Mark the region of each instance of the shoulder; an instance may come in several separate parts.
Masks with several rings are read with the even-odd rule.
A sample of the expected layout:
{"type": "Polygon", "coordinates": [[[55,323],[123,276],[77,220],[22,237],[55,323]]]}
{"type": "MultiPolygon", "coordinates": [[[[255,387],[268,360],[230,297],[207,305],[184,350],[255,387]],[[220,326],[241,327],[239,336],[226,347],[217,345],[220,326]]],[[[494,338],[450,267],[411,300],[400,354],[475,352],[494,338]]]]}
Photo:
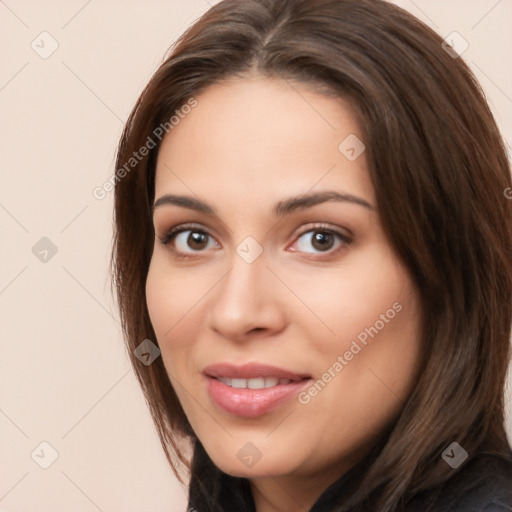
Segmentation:
{"type": "Polygon", "coordinates": [[[512,460],[492,455],[479,455],[462,466],[457,473],[440,487],[424,493],[412,500],[406,510],[412,512],[420,511],[439,512],[512,512],[512,460]]]}

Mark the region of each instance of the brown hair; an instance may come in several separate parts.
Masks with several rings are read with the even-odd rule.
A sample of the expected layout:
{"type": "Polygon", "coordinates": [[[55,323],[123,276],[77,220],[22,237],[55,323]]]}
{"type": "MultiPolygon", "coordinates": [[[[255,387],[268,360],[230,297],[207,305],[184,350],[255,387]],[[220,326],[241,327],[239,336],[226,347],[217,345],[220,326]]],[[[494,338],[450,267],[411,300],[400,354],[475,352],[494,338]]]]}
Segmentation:
{"type": "MultiPolygon", "coordinates": [[[[375,188],[378,211],[391,244],[412,275],[422,297],[424,362],[418,381],[377,458],[373,462],[351,504],[358,506],[371,498],[373,510],[392,511],[407,497],[447,480],[455,472],[439,456],[455,440],[472,456],[486,451],[505,456],[509,447],[504,430],[504,385],[509,358],[512,309],[512,201],[505,199],[504,190],[511,186],[510,171],[502,140],[478,82],[461,58],[454,58],[442,48],[442,38],[402,9],[381,0],[224,0],[214,6],[182,35],[140,96],[127,122],[118,149],[116,169],[120,169],[181,106],[213,84],[227,78],[255,73],[305,83],[341,98],[348,98],[358,114],[365,138],[369,170],[375,188]]],[[[148,315],[144,286],[155,240],[150,209],[154,199],[155,166],[160,142],[115,184],[115,229],[112,266],[123,328],[132,363],[154,419],[165,453],[178,475],[179,462],[187,463],[179,444],[180,436],[196,439],[172,387],[161,358],[147,367],[135,357],[133,351],[146,337],[157,343],[148,315]]]]}

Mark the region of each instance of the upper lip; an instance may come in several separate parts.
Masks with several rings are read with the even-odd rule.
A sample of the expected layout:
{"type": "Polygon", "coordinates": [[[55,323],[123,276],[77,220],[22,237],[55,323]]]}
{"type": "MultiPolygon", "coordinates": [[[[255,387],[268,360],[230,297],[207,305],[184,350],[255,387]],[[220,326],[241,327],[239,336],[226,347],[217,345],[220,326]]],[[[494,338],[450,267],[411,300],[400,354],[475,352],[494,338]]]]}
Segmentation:
{"type": "Polygon", "coordinates": [[[273,377],[292,380],[300,380],[311,377],[307,374],[297,373],[277,367],[255,362],[241,365],[236,365],[229,363],[221,363],[210,365],[204,368],[203,372],[206,376],[216,378],[236,378],[247,379],[263,377],[273,377]]]}

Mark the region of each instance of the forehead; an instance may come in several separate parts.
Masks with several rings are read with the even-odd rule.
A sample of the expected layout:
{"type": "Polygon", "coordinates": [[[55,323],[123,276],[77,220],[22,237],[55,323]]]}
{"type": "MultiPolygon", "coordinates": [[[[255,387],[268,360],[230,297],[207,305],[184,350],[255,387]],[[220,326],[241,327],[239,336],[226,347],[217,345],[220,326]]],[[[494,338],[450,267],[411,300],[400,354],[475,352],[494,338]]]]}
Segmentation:
{"type": "Polygon", "coordinates": [[[230,198],[238,197],[241,205],[247,205],[248,198],[270,199],[273,194],[277,196],[305,193],[314,187],[337,187],[349,192],[364,196],[368,201],[373,201],[373,188],[369,178],[364,151],[356,160],[348,159],[343,150],[346,145],[344,141],[355,141],[364,139],[355,115],[346,100],[326,96],[314,91],[312,87],[279,79],[255,77],[232,79],[212,86],[196,98],[198,104],[178,122],[164,139],[159,152],[156,175],[156,196],[171,192],[230,198]]]}

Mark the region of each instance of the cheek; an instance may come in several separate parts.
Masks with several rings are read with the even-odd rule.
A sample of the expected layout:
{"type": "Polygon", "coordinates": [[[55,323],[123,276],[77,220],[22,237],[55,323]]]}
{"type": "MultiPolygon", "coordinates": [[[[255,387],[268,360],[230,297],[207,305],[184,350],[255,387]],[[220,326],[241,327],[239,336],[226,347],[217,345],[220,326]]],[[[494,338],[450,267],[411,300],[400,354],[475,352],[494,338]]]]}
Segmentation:
{"type": "MultiPolygon", "coordinates": [[[[368,251],[356,253],[353,258],[348,257],[337,267],[316,270],[313,278],[310,273],[289,272],[285,277],[290,286],[312,314],[303,315],[304,309],[302,304],[297,303],[295,321],[308,331],[311,340],[322,340],[317,349],[326,354],[348,348],[351,341],[359,337],[362,341],[377,329],[381,333],[386,332],[395,334],[399,333],[411,307],[405,308],[405,304],[409,303],[413,297],[411,280],[405,270],[390,253],[386,246],[376,248],[371,246],[368,251]]],[[[413,317],[417,311],[411,311],[413,317]]]]}
{"type": "Polygon", "coordinates": [[[150,319],[156,335],[159,340],[164,340],[168,332],[176,321],[177,316],[179,312],[179,305],[177,285],[160,263],[153,258],[151,262],[146,282],[146,300],[150,319]]]}
{"type": "Polygon", "coordinates": [[[388,273],[386,279],[393,277],[396,281],[394,285],[382,283],[367,300],[368,313],[364,311],[363,304],[354,305],[352,311],[359,313],[357,324],[351,324],[352,335],[345,341],[345,350],[342,355],[346,361],[343,378],[337,383],[351,390],[360,400],[360,415],[375,419],[377,426],[382,422],[386,423],[403,405],[414,386],[421,361],[421,337],[420,310],[418,298],[405,272],[394,275],[388,273]]]}
{"type": "Polygon", "coordinates": [[[156,248],[150,265],[146,282],[146,297],[149,315],[157,337],[163,340],[170,336],[177,326],[187,315],[205,292],[204,286],[197,272],[174,268],[170,265],[164,249],[156,248]]]}
{"type": "Polygon", "coordinates": [[[336,332],[335,336],[314,336],[314,329],[309,329],[311,359],[315,364],[315,384],[302,395],[303,412],[306,417],[316,417],[315,424],[310,427],[323,436],[333,449],[343,451],[347,446],[363,444],[396,417],[414,386],[421,361],[421,342],[419,301],[407,273],[397,265],[381,266],[379,272],[369,271],[362,280],[356,275],[345,279],[345,287],[331,286],[322,303],[319,297],[317,305],[323,313],[323,319],[336,332]],[[339,415],[331,417],[332,411],[340,411],[339,415]]]}
{"type": "MultiPolygon", "coordinates": [[[[345,419],[350,423],[352,419],[356,425],[365,418],[374,420],[377,427],[395,412],[401,401],[406,399],[414,384],[421,359],[420,307],[417,293],[408,273],[387,249],[363,255],[359,252],[357,260],[351,261],[347,258],[343,265],[322,275],[317,273],[314,288],[306,275],[295,289],[308,298],[308,305],[317,318],[312,315],[296,316],[303,333],[307,333],[308,345],[316,376],[322,380],[316,388],[322,389],[323,396],[313,407],[341,408],[352,413],[345,419]],[[328,371],[336,375],[332,379],[328,371]]],[[[316,396],[317,391],[312,389],[312,396],[316,396]]]]}
{"type": "Polygon", "coordinates": [[[161,350],[165,365],[170,361],[169,354],[181,352],[187,345],[179,335],[180,328],[186,322],[187,316],[193,308],[194,303],[198,302],[198,290],[191,277],[179,272],[172,272],[167,266],[164,259],[157,255],[151,262],[146,282],[146,299],[150,319],[161,350]]]}
{"type": "Polygon", "coordinates": [[[185,372],[193,359],[189,356],[193,352],[195,345],[193,341],[199,338],[200,330],[204,324],[205,306],[209,294],[219,279],[219,272],[212,269],[182,268],[171,267],[164,252],[160,249],[154,255],[150,265],[146,282],[146,298],[149,316],[159,344],[165,366],[173,375],[185,372]]]}

